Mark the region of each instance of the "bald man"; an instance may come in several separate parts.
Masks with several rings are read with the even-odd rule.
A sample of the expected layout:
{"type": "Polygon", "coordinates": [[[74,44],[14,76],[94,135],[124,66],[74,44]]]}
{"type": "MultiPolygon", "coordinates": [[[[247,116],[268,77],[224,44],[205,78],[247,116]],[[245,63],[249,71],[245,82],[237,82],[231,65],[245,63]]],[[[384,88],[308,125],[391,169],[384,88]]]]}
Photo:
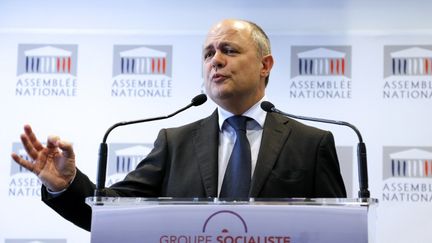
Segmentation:
{"type": "MultiPolygon", "coordinates": [[[[321,198],[347,197],[339,166],[333,137],[330,132],[307,126],[286,117],[272,113],[267,113],[260,108],[260,103],[265,100],[265,91],[274,61],[271,52],[269,39],[263,30],[251,21],[228,19],[218,23],[211,28],[204,43],[203,54],[203,65],[206,93],[219,107],[208,117],[177,128],[162,129],[159,133],[153,149],[145,159],[121,181],[107,188],[107,196],[120,197],[165,197],[198,198],[220,197],[225,175],[228,170],[230,158],[238,136],[228,119],[235,116],[246,117],[245,132],[250,152],[248,172],[247,197],[260,198],[288,198],[292,197],[321,198]]],[[[49,137],[46,147],[37,139],[30,126],[26,124],[21,140],[32,162],[12,153],[13,160],[36,174],[42,182],[42,200],[65,218],[88,231],[91,226],[91,209],[85,202],[86,197],[93,196],[95,185],[76,167],[74,151],[71,144],[55,136],[49,137]]]]}

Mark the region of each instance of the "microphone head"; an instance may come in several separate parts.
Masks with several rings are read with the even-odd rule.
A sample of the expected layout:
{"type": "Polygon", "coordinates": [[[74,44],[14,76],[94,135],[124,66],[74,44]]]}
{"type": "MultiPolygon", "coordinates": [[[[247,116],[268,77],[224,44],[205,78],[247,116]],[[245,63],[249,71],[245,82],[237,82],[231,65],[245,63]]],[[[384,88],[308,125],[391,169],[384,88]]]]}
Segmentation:
{"type": "Polygon", "coordinates": [[[206,94],[200,94],[196,96],[191,100],[191,104],[194,106],[198,106],[201,105],[207,101],[207,97],[206,94]]]}
{"type": "Polygon", "coordinates": [[[261,104],[261,107],[264,111],[269,112],[273,112],[273,110],[275,107],[271,102],[267,101],[263,101],[261,104]]]}

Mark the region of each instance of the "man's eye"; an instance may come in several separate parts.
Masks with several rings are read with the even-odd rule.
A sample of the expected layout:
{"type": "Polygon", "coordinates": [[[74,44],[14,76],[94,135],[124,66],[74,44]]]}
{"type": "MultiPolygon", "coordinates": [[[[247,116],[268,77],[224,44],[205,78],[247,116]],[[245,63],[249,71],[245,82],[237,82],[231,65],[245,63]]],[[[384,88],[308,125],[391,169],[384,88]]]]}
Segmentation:
{"type": "Polygon", "coordinates": [[[206,59],[212,56],[213,54],[213,52],[207,52],[205,53],[204,54],[204,59],[206,59]]]}
{"type": "Polygon", "coordinates": [[[229,55],[238,53],[235,49],[227,48],[224,50],[224,53],[229,55]]]}

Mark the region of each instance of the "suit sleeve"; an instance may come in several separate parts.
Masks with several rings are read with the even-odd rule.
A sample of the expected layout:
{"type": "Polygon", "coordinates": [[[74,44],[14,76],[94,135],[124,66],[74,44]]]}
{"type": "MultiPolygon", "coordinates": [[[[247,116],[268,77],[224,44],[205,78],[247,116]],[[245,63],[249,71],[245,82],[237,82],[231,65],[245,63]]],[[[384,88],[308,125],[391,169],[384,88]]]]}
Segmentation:
{"type": "MultiPolygon", "coordinates": [[[[160,196],[161,184],[163,180],[166,158],[167,145],[166,138],[166,130],[164,129],[159,132],[158,138],[155,140],[154,148],[147,157],[140,162],[136,169],[129,173],[124,180],[114,184],[109,188],[106,188],[106,196],[113,197],[156,197],[160,196]]],[[[42,185],[42,201],[66,219],[89,232],[91,228],[91,207],[85,203],[85,199],[94,195],[95,185],[88,177],[79,170],[77,170],[77,174],[74,180],[65,192],[61,193],[60,195],[54,196],[48,193],[46,188],[42,185]]]]}
{"type": "Polygon", "coordinates": [[[90,232],[91,220],[91,210],[90,206],[85,203],[85,198],[88,197],[93,196],[95,186],[89,179],[86,175],[81,172],[82,171],[77,170],[76,176],[74,180],[65,192],[57,196],[53,196],[47,192],[46,186],[42,186],[41,193],[43,202],[53,209],[63,217],[78,226],[90,232]]]}
{"type": "Polygon", "coordinates": [[[335,146],[333,135],[328,131],[323,137],[320,143],[319,149],[317,155],[316,177],[315,186],[315,191],[316,197],[329,198],[343,198],[347,197],[346,191],[342,177],[340,172],[340,168],[336,151],[335,146]]]}

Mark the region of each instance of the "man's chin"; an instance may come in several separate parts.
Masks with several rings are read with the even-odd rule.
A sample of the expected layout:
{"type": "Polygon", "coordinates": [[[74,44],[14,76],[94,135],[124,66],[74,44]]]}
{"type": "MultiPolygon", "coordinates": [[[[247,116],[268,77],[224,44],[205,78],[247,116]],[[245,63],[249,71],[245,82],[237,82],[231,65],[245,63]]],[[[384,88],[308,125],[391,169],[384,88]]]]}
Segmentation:
{"type": "Polygon", "coordinates": [[[234,96],[232,92],[227,92],[229,91],[218,89],[220,90],[215,90],[211,92],[210,98],[216,102],[217,100],[222,101],[227,100],[233,97],[234,96]]]}

